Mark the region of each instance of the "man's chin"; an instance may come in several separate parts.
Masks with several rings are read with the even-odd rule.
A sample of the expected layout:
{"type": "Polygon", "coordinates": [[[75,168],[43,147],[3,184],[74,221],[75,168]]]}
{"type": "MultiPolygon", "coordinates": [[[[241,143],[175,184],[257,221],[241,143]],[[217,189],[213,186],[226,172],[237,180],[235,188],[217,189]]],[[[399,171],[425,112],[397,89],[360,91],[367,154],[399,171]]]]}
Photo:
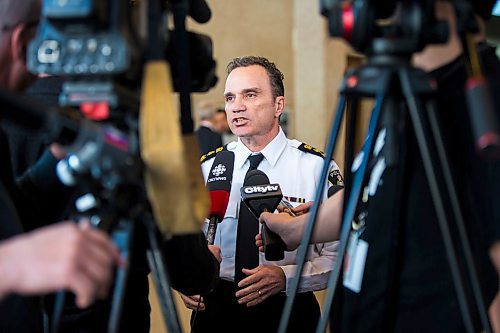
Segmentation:
{"type": "Polygon", "coordinates": [[[243,138],[250,136],[250,133],[249,135],[248,130],[242,127],[235,127],[234,129],[233,127],[232,133],[238,137],[243,138]]]}

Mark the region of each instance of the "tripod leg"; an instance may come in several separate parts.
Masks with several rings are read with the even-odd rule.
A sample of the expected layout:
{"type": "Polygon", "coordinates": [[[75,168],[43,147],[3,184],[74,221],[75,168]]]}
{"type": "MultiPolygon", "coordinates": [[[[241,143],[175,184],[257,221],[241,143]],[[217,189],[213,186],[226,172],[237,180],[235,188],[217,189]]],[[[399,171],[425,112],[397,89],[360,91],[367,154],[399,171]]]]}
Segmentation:
{"type": "Polygon", "coordinates": [[[317,217],[319,207],[323,194],[324,189],[326,182],[331,157],[333,153],[342,122],[346,103],[346,99],[344,95],[341,95],[327,143],[324,162],[322,171],[318,186],[315,195],[315,199],[311,208],[309,219],[303,235],[301,241],[302,246],[299,246],[296,261],[296,274],[290,283],[290,292],[286,299],[278,329],[278,333],[286,333],[287,327],[292,310],[295,297],[298,289],[308,250],[308,245],[311,240],[315,222],[317,217]]]}
{"type": "Polygon", "coordinates": [[[124,266],[117,269],[115,280],[115,285],[113,293],[112,303],[108,326],[108,333],[115,333],[119,332],[119,326],[122,312],[128,274],[130,243],[134,228],[134,223],[129,220],[125,221],[120,221],[120,224],[117,229],[112,234],[113,241],[120,250],[122,258],[128,263],[124,266]]]}
{"type": "Polygon", "coordinates": [[[408,71],[405,69],[399,70],[399,75],[403,93],[407,104],[424,167],[435,208],[448,259],[453,281],[457,295],[465,327],[468,332],[474,332],[471,315],[471,309],[464,291],[465,285],[458,269],[459,266],[456,252],[453,246],[448,222],[446,217],[442,193],[438,185],[435,171],[432,163],[433,159],[431,155],[430,146],[428,139],[428,132],[424,126],[424,122],[421,104],[417,100],[413,91],[408,71]]]}
{"type": "Polygon", "coordinates": [[[153,277],[157,289],[158,297],[164,321],[165,324],[169,333],[180,333],[182,332],[175,305],[168,275],[164,262],[162,253],[159,246],[154,222],[151,216],[143,218],[147,230],[149,242],[149,248],[147,251],[147,258],[153,277]]]}
{"type": "Polygon", "coordinates": [[[467,236],[464,219],[460,206],[455,185],[451,176],[450,167],[446,155],[442,137],[438,121],[436,115],[437,110],[432,102],[427,106],[429,122],[434,139],[445,182],[450,198],[452,207],[461,244],[462,244],[464,256],[471,285],[481,321],[484,329],[487,333],[492,332],[492,330],[484,300],[481,290],[469,242],[467,236]]]}
{"type": "MultiPolygon", "coordinates": [[[[353,161],[356,153],[355,148],[355,139],[357,123],[358,115],[359,104],[358,97],[350,98],[347,104],[346,125],[346,140],[345,144],[344,165],[347,166],[352,166],[353,161]]],[[[344,172],[344,196],[348,198],[350,191],[350,187],[352,183],[352,177],[351,172],[344,172]]],[[[344,210],[345,206],[346,202],[344,202],[344,210]]]]}
{"type": "Polygon", "coordinates": [[[51,328],[51,333],[58,333],[60,328],[62,316],[64,311],[64,307],[66,300],[66,291],[62,290],[58,291],[56,295],[55,302],[52,319],[51,328]]]}
{"type": "Polygon", "coordinates": [[[315,333],[321,333],[325,332],[327,325],[333,299],[341,272],[343,260],[347,249],[349,235],[351,228],[351,222],[354,218],[356,208],[363,186],[363,182],[367,169],[368,164],[375,141],[377,126],[379,122],[380,115],[384,101],[384,94],[379,94],[376,99],[376,104],[371,116],[367,135],[367,139],[362,151],[363,158],[359,167],[354,177],[349,197],[343,214],[337,258],[335,262],[333,270],[330,275],[327,287],[327,293],[324,300],[322,314],[315,333]]]}

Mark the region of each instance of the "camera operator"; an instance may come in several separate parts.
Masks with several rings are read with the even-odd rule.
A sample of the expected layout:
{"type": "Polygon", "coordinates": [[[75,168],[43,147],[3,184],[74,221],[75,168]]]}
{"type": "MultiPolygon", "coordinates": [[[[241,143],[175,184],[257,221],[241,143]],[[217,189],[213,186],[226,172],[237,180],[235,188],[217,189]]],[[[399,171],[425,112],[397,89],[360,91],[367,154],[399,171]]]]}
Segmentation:
{"type": "MultiPolygon", "coordinates": [[[[343,286],[338,286],[335,303],[331,315],[333,332],[462,332],[466,329],[457,315],[460,311],[430,193],[416,143],[412,140],[406,152],[408,158],[413,158],[408,174],[402,178],[397,169],[386,168],[378,180],[376,193],[368,201],[366,225],[361,229],[361,238],[369,244],[361,290],[358,294],[343,286]],[[396,224],[401,224],[401,244],[390,238],[396,224]],[[391,193],[391,188],[400,181],[406,185],[402,193],[391,193]],[[402,220],[394,221],[394,210],[401,209],[402,220]],[[402,197],[400,205],[393,205],[402,197]]],[[[500,188],[500,168],[498,160],[493,162],[484,160],[476,154],[464,92],[467,73],[456,29],[454,10],[450,2],[436,1],[435,12],[438,18],[447,20],[450,25],[451,35],[446,45],[431,45],[415,57],[415,65],[424,68],[438,82],[437,109],[454,181],[458,186],[458,195],[485,301],[489,305],[498,289],[498,278],[488,257],[489,250],[498,271],[498,251],[500,244],[500,207],[498,203],[500,188]]],[[[494,1],[474,2],[481,31],[474,36],[485,74],[492,92],[500,91],[500,65],[493,48],[485,43],[484,20],[489,17],[494,1]]],[[[261,220],[283,237],[291,249],[297,246],[306,221],[306,217],[298,217],[291,223],[292,218],[285,214],[262,213],[261,220]]],[[[343,205],[339,198],[330,198],[320,210],[313,241],[337,240],[341,216],[334,209],[343,205]]],[[[495,93],[496,118],[500,119],[499,95],[495,93]]],[[[498,325],[498,311],[490,313],[493,324],[498,325]]],[[[263,245],[259,235],[256,239],[256,246],[263,245]]],[[[478,324],[477,313],[472,313],[473,319],[478,324]]],[[[383,152],[375,158],[383,160],[383,152]]],[[[458,258],[463,263],[461,251],[458,258]]]]}
{"type": "MultiPolygon", "coordinates": [[[[2,297],[12,292],[38,294],[63,289],[73,291],[76,295],[76,306],[89,306],[97,296],[106,299],[83,311],[70,308],[62,320],[61,332],[106,332],[111,300],[107,291],[112,281],[112,263],[118,261],[119,255],[107,236],[102,232],[89,228],[88,223],[83,222],[80,227],[71,222],[62,226],[55,225],[0,243],[0,267],[2,278],[0,292],[2,297]],[[9,269],[9,274],[3,274],[5,269],[9,269]],[[23,280],[18,277],[22,272],[23,280]],[[14,255],[20,249],[24,250],[14,255]]],[[[6,238],[20,231],[20,220],[24,227],[35,228],[53,221],[52,217],[61,214],[69,200],[51,196],[62,186],[55,176],[54,169],[57,159],[64,156],[52,145],[35,164],[39,148],[47,145],[46,138],[27,132],[36,147],[24,146],[23,140],[16,140],[23,134],[9,129],[8,133],[0,132],[0,144],[2,159],[2,181],[0,185],[2,221],[0,227],[1,237],[6,238]],[[35,211],[31,204],[38,204],[35,211]],[[43,207],[47,201],[51,207],[43,207]]],[[[25,66],[27,44],[34,35],[39,13],[39,4],[37,0],[24,0],[16,2],[8,0],[0,5],[2,22],[15,22],[2,28],[2,53],[0,59],[3,86],[18,92],[35,78],[27,73],[25,66]]],[[[218,277],[218,262],[208,250],[204,236],[200,234],[175,236],[163,243],[163,252],[169,255],[167,265],[173,273],[171,277],[172,286],[186,294],[205,293],[214,288],[218,277]],[[184,256],[191,257],[191,261],[183,260],[184,256]]],[[[141,224],[137,229],[131,252],[130,270],[121,320],[121,332],[148,332],[150,325],[147,276],[149,272],[145,258],[147,243],[145,231],[141,224]]],[[[31,300],[5,299],[0,304],[1,311],[0,331],[40,332],[42,328],[40,317],[40,305],[31,300]]],[[[43,86],[43,106],[54,106],[55,97],[47,101],[47,93],[53,97],[57,94],[63,78],[48,77],[40,80],[38,87],[43,86]]],[[[65,194],[72,194],[73,190],[61,189],[65,194]]]]}
{"type": "MultiPolygon", "coordinates": [[[[0,175],[0,277],[0,331],[11,332],[42,332],[42,326],[38,299],[11,295],[11,294],[28,295],[42,294],[64,288],[75,292],[78,307],[86,307],[92,303],[96,297],[105,297],[112,280],[112,267],[121,263],[119,253],[106,234],[91,228],[87,221],[77,225],[71,222],[60,223],[21,235],[22,229],[13,199],[16,192],[9,163],[10,159],[9,151],[4,135],[0,131],[0,153],[2,164],[0,175]]],[[[33,78],[26,71],[25,64],[27,43],[34,35],[40,9],[38,0],[23,0],[19,1],[3,0],[0,5],[0,20],[2,24],[0,34],[0,86],[14,92],[23,90],[33,78]]]]}

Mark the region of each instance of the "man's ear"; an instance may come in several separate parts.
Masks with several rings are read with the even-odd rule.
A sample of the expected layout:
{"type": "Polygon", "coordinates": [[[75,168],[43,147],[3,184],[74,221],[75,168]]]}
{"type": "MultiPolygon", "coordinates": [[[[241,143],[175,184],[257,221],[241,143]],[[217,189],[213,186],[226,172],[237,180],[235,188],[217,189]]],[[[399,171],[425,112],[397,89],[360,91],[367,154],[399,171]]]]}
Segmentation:
{"type": "Polygon", "coordinates": [[[35,33],[34,29],[30,29],[26,24],[18,24],[14,29],[12,33],[10,42],[12,58],[16,61],[21,61],[26,63],[27,57],[27,51],[28,45],[35,33]]]}
{"type": "Polygon", "coordinates": [[[275,105],[276,109],[275,112],[275,116],[278,117],[284,112],[285,106],[285,100],[284,96],[277,96],[275,100],[275,105]]]}

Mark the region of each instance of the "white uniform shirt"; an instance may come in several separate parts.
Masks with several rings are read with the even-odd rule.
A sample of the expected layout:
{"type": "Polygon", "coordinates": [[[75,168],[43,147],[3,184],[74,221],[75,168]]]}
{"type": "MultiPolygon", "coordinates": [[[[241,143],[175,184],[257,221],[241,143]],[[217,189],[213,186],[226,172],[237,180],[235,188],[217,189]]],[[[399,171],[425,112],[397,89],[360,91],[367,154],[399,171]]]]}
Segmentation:
{"type": "MultiPolygon", "coordinates": [[[[268,176],[271,184],[275,183],[279,184],[283,195],[295,206],[315,199],[315,194],[321,174],[324,159],[317,155],[299,150],[298,148],[302,143],[296,140],[288,140],[280,127],[279,134],[260,152],[265,156],[258,168],[268,176]]],[[[214,244],[220,246],[222,259],[220,270],[220,277],[225,280],[234,281],[236,243],[237,227],[241,197],[240,190],[243,185],[244,178],[249,166],[248,156],[253,153],[239,140],[228,144],[227,149],[235,153],[235,161],[230,195],[225,217],[218,225],[214,244]]],[[[337,242],[329,242],[310,246],[300,285],[299,292],[303,292],[319,290],[326,288],[329,274],[333,267],[336,258],[337,242]]],[[[259,263],[265,265],[279,265],[283,270],[286,277],[286,291],[295,273],[297,251],[285,252],[285,258],[280,261],[266,261],[264,253],[259,252],[259,263]]],[[[212,158],[201,164],[205,183],[215,158],[212,158]]],[[[339,169],[337,165],[332,161],[330,169],[339,169]]],[[[205,233],[208,226],[208,219],[204,227],[205,233]]],[[[325,199],[328,186],[328,181],[324,193],[325,199]]]]}

